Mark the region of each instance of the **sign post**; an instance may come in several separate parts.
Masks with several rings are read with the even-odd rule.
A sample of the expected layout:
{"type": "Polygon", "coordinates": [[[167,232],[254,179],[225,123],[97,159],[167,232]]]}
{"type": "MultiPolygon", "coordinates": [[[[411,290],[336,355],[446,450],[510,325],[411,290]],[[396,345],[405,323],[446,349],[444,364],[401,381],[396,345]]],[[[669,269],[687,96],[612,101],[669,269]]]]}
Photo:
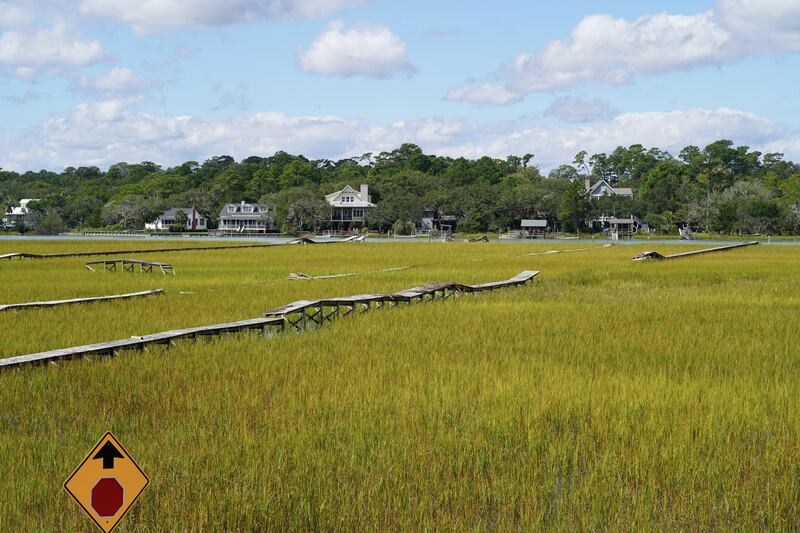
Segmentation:
{"type": "Polygon", "coordinates": [[[64,483],[64,488],[102,531],[108,533],[116,527],[149,482],[148,478],[113,435],[108,431],[92,449],[72,474],[64,483]]]}

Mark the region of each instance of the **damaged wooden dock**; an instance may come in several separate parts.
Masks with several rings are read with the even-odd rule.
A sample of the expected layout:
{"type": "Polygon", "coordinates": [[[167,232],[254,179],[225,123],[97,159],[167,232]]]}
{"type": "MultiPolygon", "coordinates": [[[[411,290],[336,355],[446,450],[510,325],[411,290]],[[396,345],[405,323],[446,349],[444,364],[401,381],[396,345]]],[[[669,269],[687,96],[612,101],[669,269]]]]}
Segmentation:
{"type": "Polygon", "coordinates": [[[171,264],[156,262],[151,262],[129,259],[107,259],[103,260],[91,261],[86,263],[86,268],[94,272],[93,266],[103,265],[105,271],[110,272],[116,272],[118,264],[120,267],[119,271],[133,273],[138,265],[140,273],[152,273],[154,268],[159,269],[163,275],[169,274],[176,275],[176,272],[171,264]]]}
{"type": "Polygon", "coordinates": [[[532,282],[539,273],[538,271],[525,271],[510,279],[474,285],[469,285],[452,282],[431,283],[390,294],[365,294],[345,297],[314,300],[302,300],[268,311],[265,316],[271,318],[284,318],[287,325],[297,330],[301,330],[309,326],[318,326],[358,311],[364,312],[374,309],[380,309],[387,305],[391,306],[448,299],[463,293],[472,293],[521,286],[532,282]]]}
{"type": "Polygon", "coordinates": [[[733,244],[698,250],[694,250],[685,252],[668,255],[666,256],[654,251],[650,251],[642,252],[633,257],[633,261],[660,260],[668,260],[675,259],[697,255],[726,251],[760,244],[759,241],[751,241],[749,242],[733,244]]]}
{"type": "Polygon", "coordinates": [[[533,282],[539,271],[524,271],[510,279],[474,285],[461,284],[453,282],[431,283],[390,294],[366,294],[344,297],[297,301],[268,312],[265,317],[214,325],[175,330],[118,340],[0,359],[0,369],[9,369],[28,365],[43,364],[87,356],[109,356],[123,350],[142,350],[149,345],[168,345],[177,340],[186,339],[196,339],[201,337],[251,330],[284,332],[287,325],[298,331],[311,325],[319,326],[326,322],[357,312],[383,308],[387,304],[393,306],[447,299],[462,293],[473,293],[522,286],[533,282]]]}
{"type": "Polygon", "coordinates": [[[33,259],[51,259],[81,257],[122,255],[123,254],[140,254],[193,251],[206,251],[257,248],[264,248],[282,245],[271,243],[269,244],[234,245],[212,246],[182,247],[120,250],[101,251],[71,252],[47,254],[19,253],[9,253],[0,255],[0,260],[17,258],[22,259],[26,258],[33,259]]]}
{"type": "Polygon", "coordinates": [[[33,354],[0,359],[0,369],[55,362],[86,356],[112,356],[123,350],[142,350],[149,345],[168,345],[177,340],[186,339],[195,340],[200,337],[253,330],[265,331],[269,327],[283,328],[283,319],[256,318],[252,319],[214,325],[168,331],[142,336],[136,336],[124,339],[38,353],[33,354]]]}
{"type": "Polygon", "coordinates": [[[0,254],[0,260],[23,259],[51,259],[98,256],[108,256],[128,254],[140,254],[197,251],[208,251],[242,249],[266,248],[304,244],[329,244],[355,242],[362,242],[366,241],[366,236],[352,236],[344,239],[329,241],[316,241],[306,237],[296,239],[283,243],[242,244],[236,245],[181,247],[101,251],[73,252],[46,254],[37,254],[24,252],[0,254]]]}
{"type": "Polygon", "coordinates": [[[117,300],[137,298],[155,295],[159,295],[164,293],[164,289],[155,289],[153,290],[143,291],[131,293],[91,297],[77,298],[61,300],[45,301],[0,305],[0,312],[4,311],[30,309],[33,308],[43,308],[60,306],[110,301],[117,300]]]}

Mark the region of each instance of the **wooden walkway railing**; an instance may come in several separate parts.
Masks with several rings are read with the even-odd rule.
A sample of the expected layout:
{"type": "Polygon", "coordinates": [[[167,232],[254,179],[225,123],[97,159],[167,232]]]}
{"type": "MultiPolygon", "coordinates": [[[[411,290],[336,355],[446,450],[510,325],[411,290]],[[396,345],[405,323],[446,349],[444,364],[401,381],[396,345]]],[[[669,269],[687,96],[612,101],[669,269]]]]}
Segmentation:
{"type": "Polygon", "coordinates": [[[104,260],[92,261],[86,263],[86,268],[94,272],[93,265],[103,264],[105,271],[112,272],[117,271],[117,266],[119,263],[121,272],[135,272],[135,267],[139,266],[139,273],[151,273],[154,268],[158,268],[164,276],[168,273],[176,276],[176,272],[171,264],[156,262],[150,262],[128,259],[108,259],[104,260]]]}
{"type": "Polygon", "coordinates": [[[651,251],[642,252],[633,257],[633,261],[654,260],[668,260],[686,257],[696,255],[705,254],[736,249],[761,244],[757,241],[750,241],[752,242],[739,243],[698,250],[694,250],[665,256],[657,252],[651,251]]]}
{"type": "Polygon", "coordinates": [[[533,282],[539,271],[525,271],[508,280],[472,285],[459,284],[454,282],[432,283],[391,294],[379,295],[363,295],[315,300],[302,300],[267,312],[265,317],[228,323],[169,331],[125,339],[12,357],[0,359],[0,369],[7,369],[34,364],[42,364],[91,355],[114,355],[117,351],[134,349],[141,350],[151,344],[169,344],[178,339],[195,339],[202,336],[218,335],[224,333],[257,329],[265,332],[267,328],[275,328],[281,332],[288,325],[297,330],[312,325],[319,326],[336,318],[343,317],[359,310],[365,311],[382,307],[386,304],[396,305],[447,299],[460,293],[473,293],[522,286],[533,282]]]}
{"type": "Polygon", "coordinates": [[[264,315],[269,318],[284,318],[288,326],[301,330],[309,326],[318,326],[359,310],[363,312],[382,308],[386,305],[396,306],[400,304],[410,304],[416,302],[427,302],[439,299],[444,300],[461,293],[472,293],[525,285],[533,280],[539,273],[538,271],[525,271],[511,279],[474,285],[466,285],[453,282],[431,283],[390,294],[365,294],[345,297],[314,300],[301,300],[269,311],[264,315]]]}
{"type": "Polygon", "coordinates": [[[132,293],[103,296],[78,298],[61,300],[45,301],[0,305],[0,311],[19,310],[33,308],[39,308],[88,303],[135,298],[163,294],[163,289],[150,290],[132,293]]]}

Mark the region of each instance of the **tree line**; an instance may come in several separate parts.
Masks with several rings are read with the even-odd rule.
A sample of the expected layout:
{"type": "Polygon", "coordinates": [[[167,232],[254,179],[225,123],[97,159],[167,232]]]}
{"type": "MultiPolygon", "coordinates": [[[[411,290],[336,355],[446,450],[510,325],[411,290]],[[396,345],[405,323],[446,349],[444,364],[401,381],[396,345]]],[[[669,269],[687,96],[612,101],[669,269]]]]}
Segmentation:
{"type": "Polygon", "coordinates": [[[38,231],[45,233],[77,228],[139,229],[170,207],[195,207],[209,216],[212,228],[224,203],[246,201],[272,205],[277,223],[284,232],[324,228],[330,215],[323,196],[350,184],[368,183],[375,207],[368,212],[367,226],[383,232],[396,224],[417,224],[426,209],[458,217],[458,227],[465,231],[498,231],[518,227],[522,218],[544,218],[568,231],[592,229],[592,221],[601,216],[637,216],[659,233],[676,233],[679,226],[720,233],[757,234],[797,233],[800,199],[800,166],[777,153],[764,154],[722,139],[704,147],[688,146],[676,154],[636,144],[598,155],[580,151],[571,162],[553,169],[545,175],[534,164],[534,155],[471,159],[430,155],[414,144],[404,144],[395,150],[334,161],[279,152],[269,157],[252,156],[239,161],[227,155],[213,157],[201,163],[192,160],[167,169],[151,162],[112,164],[105,172],[96,166],[68,167],[61,172],[39,171],[16,172],[0,169],[0,200],[8,207],[23,198],[41,199],[31,205],[31,217],[38,231]],[[590,200],[585,190],[585,181],[606,180],[613,186],[633,188],[634,198],[608,197],[590,200]]]}

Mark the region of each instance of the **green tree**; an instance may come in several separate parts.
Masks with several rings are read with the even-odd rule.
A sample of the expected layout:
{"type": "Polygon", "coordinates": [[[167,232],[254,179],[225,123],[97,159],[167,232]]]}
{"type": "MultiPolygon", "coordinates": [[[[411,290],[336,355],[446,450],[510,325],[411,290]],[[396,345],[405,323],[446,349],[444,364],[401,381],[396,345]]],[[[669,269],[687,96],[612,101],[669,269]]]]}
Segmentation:
{"type": "Polygon", "coordinates": [[[578,230],[583,224],[590,209],[590,200],[583,183],[579,181],[575,181],[568,184],[561,197],[558,218],[563,222],[570,223],[573,229],[578,230]]]}

